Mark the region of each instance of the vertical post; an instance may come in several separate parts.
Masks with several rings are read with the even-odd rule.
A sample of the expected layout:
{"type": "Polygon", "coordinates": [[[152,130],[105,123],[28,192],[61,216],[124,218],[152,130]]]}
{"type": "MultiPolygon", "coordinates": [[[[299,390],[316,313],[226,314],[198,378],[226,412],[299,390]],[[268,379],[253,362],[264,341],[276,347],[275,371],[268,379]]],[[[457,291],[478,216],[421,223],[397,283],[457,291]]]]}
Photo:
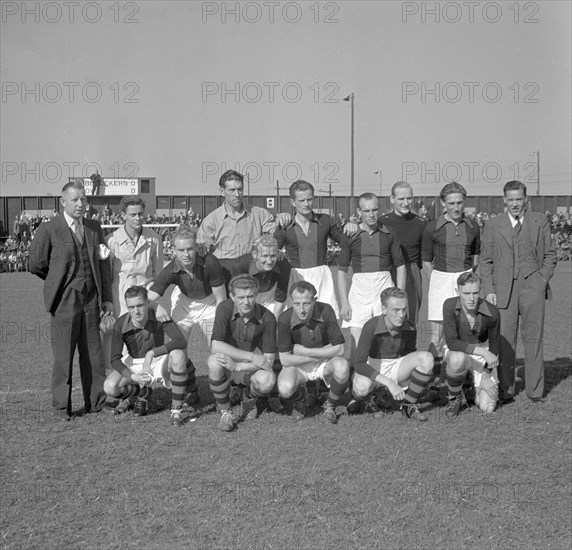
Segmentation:
{"type": "Polygon", "coordinates": [[[351,190],[350,188],[351,194],[351,200],[353,205],[355,201],[354,172],[354,93],[352,92],[350,97],[351,109],[351,190]]]}
{"type": "Polygon", "coordinates": [[[538,150],[536,151],[537,161],[537,186],[536,195],[539,196],[540,194],[540,151],[538,150]]]}
{"type": "Polygon", "coordinates": [[[279,180],[276,180],[276,213],[278,213],[280,212],[279,207],[280,209],[280,195],[279,184],[279,180]]]}

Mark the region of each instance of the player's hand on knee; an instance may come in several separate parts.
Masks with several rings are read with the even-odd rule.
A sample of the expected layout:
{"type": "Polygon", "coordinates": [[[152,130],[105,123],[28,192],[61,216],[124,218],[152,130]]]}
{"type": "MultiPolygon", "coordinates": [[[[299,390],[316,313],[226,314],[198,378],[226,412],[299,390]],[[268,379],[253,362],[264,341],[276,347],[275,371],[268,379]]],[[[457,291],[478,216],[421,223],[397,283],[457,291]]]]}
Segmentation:
{"type": "Polygon", "coordinates": [[[132,374],[131,378],[133,382],[137,384],[141,387],[145,386],[151,382],[151,378],[150,375],[146,374],[132,374]]]}
{"type": "Polygon", "coordinates": [[[392,395],[393,399],[398,400],[403,400],[405,397],[405,392],[402,387],[398,384],[394,382],[392,382],[392,384],[387,386],[389,390],[392,395]]]}
{"type": "Polygon", "coordinates": [[[216,353],[215,358],[219,367],[224,368],[230,371],[236,371],[236,365],[233,359],[227,355],[222,353],[216,353]]]}
{"type": "Polygon", "coordinates": [[[498,367],[499,361],[498,357],[494,354],[491,352],[487,350],[483,357],[487,363],[488,367],[492,369],[498,367]]]}

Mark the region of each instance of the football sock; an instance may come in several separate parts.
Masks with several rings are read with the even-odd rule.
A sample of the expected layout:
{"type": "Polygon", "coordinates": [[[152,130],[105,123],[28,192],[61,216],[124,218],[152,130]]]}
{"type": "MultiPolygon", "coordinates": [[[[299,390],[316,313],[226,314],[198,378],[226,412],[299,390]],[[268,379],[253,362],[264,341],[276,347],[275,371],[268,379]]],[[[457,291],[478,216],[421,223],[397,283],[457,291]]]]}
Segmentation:
{"type": "Polygon", "coordinates": [[[304,394],[301,386],[299,386],[296,391],[288,400],[294,402],[302,400],[302,399],[304,396],[304,394]]]}
{"type": "Polygon", "coordinates": [[[451,375],[447,374],[446,379],[448,388],[449,398],[454,399],[461,396],[462,391],[462,387],[466,376],[466,372],[462,372],[464,373],[451,375]]]}
{"type": "Polygon", "coordinates": [[[125,385],[122,389],[122,393],[116,398],[120,399],[125,399],[133,396],[137,396],[139,394],[140,390],[138,385],[129,383],[125,385]]]}
{"type": "Polygon", "coordinates": [[[187,369],[187,378],[185,390],[185,394],[193,393],[197,393],[198,389],[196,379],[196,371],[195,366],[191,359],[189,358],[186,363],[187,369]]]}
{"type": "Polygon", "coordinates": [[[230,379],[227,379],[225,375],[220,379],[216,380],[209,377],[209,386],[214,396],[215,400],[221,409],[229,409],[230,407],[229,397],[230,389],[230,379]]]}
{"type": "Polygon", "coordinates": [[[342,383],[338,382],[333,376],[330,383],[330,389],[328,395],[328,401],[333,404],[336,405],[343,396],[345,392],[347,385],[347,381],[342,383]]]}
{"type": "Polygon", "coordinates": [[[432,373],[426,373],[422,372],[416,368],[412,373],[409,382],[409,386],[406,392],[404,400],[405,404],[415,404],[418,400],[423,391],[430,381],[432,377],[432,373]]]}
{"type": "Polygon", "coordinates": [[[182,373],[178,373],[172,372],[170,375],[172,386],[172,408],[174,409],[182,407],[185,394],[185,390],[187,382],[187,372],[182,373]]]}

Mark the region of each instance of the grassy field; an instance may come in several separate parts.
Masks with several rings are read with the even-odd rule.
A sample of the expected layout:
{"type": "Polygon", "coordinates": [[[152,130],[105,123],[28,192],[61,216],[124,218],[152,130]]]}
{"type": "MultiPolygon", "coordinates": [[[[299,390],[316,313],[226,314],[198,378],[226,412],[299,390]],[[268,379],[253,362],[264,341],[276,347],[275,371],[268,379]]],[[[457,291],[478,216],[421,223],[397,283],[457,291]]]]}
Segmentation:
{"type": "MultiPolygon", "coordinates": [[[[257,420],[243,423],[231,435],[217,431],[218,419],[205,375],[206,346],[197,338],[190,344],[204,401],[202,413],[179,430],[169,425],[168,394],[158,390],[154,412],[145,418],[80,415],[70,423],[52,419],[49,390],[52,358],[47,316],[43,308],[41,280],[27,274],[0,274],[1,363],[0,410],[1,429],[0,540],[1,548],[198,548],[340,549],[345,548],[571,548],[571,406],[572,400],[571,263],[560,265],[551,284],[556,298],[547,304],[545,343],[547,403],[533,406],[521,392],[513,403],[486,417],[470,408],[454,420],[446,420],[443,408],[426,405],[431,420],[420,425],[392,413],[376,421],[370,416],[348,417],[341,405],[339,425],[324,425],[317,414],[295,424],[289,417],[265,412],[257,420]]],[[[74,409],[82,408],[78,369],[74,373],[74,409]]],[[[428,347],[421,329],[419,349],[428,347]]]]}

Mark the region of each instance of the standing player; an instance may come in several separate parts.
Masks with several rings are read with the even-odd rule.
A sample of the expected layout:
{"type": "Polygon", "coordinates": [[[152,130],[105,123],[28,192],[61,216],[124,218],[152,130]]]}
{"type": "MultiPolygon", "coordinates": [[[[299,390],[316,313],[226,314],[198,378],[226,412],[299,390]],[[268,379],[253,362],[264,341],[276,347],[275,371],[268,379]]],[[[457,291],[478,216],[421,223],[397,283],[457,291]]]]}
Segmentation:
{"type": "MultiPolygon", "coordinates": [[[[150,303],[155,303],[172,284],[177,286],[172,296],[172,318],[179,327],[188,342],[192,326],[197,323],[206,338],[209,342],[215,315],[216,306],[225,300],[226,295],[221,267],[218,259],[209,253],[204,256],[197,255],[196,238],[196,228],[182,225],[173,235],[173,244],[176,256],[158,275],[149,292],[150,303]]],[[[188,369],[187,402],[190,406],[198,403],[199,399],[195,373],[195,367],[190,359],[186,362],[188,369]]],[[[171,316],[160,305],[156,305],[157,318],[161,321],[169,320],[171,316]]]]}
{"type": "Polygon", "coordinates": [[[544,214],[526,211],[526,186],[517,180],[505,183],[503,191],[507,212],[486,222],[483,237],[483,257],[481,272],[486,299],[499,308],[501,319],[501,364],[499,374],[503,401],[510,401],[514,395],[516,341],[520,316],[525,360],[525,387],[528,398],[535,402],[542,402],[544,387],[543,340],[545,308],[545,299],[551,296],[548,282],[553,275],[556,263],[556,253],[551,239],[549,223],[544,214]]]}
{"type": "MultiPolygon", "coordinates": [[[[160,272],[163,268],[163,245],[161,237],[150,229],[143,227],[145,216],[145,203],[138,195],[133,196],[126,196],[121,199],[120,206],[125,224],[106,237],[106,244],[110,250],[113,300],[115,316],[118,318],[127,312],[124,294],[127,288],[131,286],[143,286],[149,289],[160,272]]],[[[103,344],[106,361],[106,366],[110,367],[111,347],[111,334],[103,335],[103,344]]]]}
{"type": "Polygon", "coordinates": [[[353,364],[355,349],[364,324],[373,317],[381,314],[381,302],[371,297],[379,296],[384,289],[393,286],[390,270],[393,266],[396,270],[398,287],[405,291],[406,273],[401,246],[394,233],[379,221],[379,208],[378,197],[371,193],[363,193],[358,199],[357,213],[361,220],[356,235],[351,238],[344,237],[341,242],[341,251],[338,264],[338,283],[341,305],[340,314],[343,320],[342,328],[350,327],[351,341],[350,363],[353,364]],[[347,272],[350,264],[352,265],[353,275],[349,294],[347,284],[347,272]]]}
{"type": "Polygon", "coordinates": [[[388,288],[381,293],[381,315],[371,319],[364,325],[358,345],[355,363],[355,372],[352,383],[353,399],[348,406],[348,413],[355,414],[366,410],[378,417],[384,414],[375,402],[373,392],[377,386],[386,386],[395,400],[403,400],[401,408],[404,417],[420,421],[428,420],[427,415],[419,411],[416,403],[432,377],[433,357],[429,352],[416,352],[416,328],[407,318],[407,300],[405,291],[395,288],[388,288]]]}
{"type": "Polygon", "coordinates": [[[241,274],[232,278],[229,285],[230,298],[217,306],[211,346],[212,353],[208,359],[209,384],[221,415],[218,428],[226,432],[234,430],[234,419],[230,409],[230,383],[245,386],[242,407],[242,416],[253,420],[258,416],[257,397],[267,397],[275,383],[275,376],[272,369],[276,350],[276,319],[272,313],[256,302],[258,283],[251,275],[241,274]]]}
{"type": "Polygon", "coordinates": [[[454,417],[459,413],[462,405],[462,386],[468,372],[472,372],[475,389],[475,403],[486,414],[491,413],[495,410],[498,399],[498,376],[497,372],[500,343],[500,314],[495,306],[479,297],[481,287],[480,278],[475,274],[470,272],[459,275],[457,283],[458,297],[449,298],[443,303],[444,332],[446,344],[444,351],[444,359],[446,363],[446,375],[449,403],[446,410],[447,416],[454,417]]]}
{"type": "Polygon", "coordinates": [[[125,299],[128,311],[116,321],[113,332],[112,353],[112,365],[115,370],[105,379],[104,388],[109,397],[122,399],[116,409],[117,413],[125,412],[130,405],[130,398],[137,396],[133,412],[137,416],[146,416],[148,401],[153,393],[150,384],[160,381],[166,388],[172,388],[171,425],[183,426],[182,408],[187,380],[187,371],[185,360],[186,339],[175,323],[171,321],[164,323],[157,321],[153,310],[149,308],[148,292],[143,286],[132,286],[125,291],[125,299]],[[127,355],[123,355],[123,345],[127,347],[127,355]],[[165,335],[169,337],[169,341],[165,344],[165,335]]]}
{"type": "Polygon", "coordinates": [[[273,234],[276,225],[272,216],[265,208],[248,205],[243,202],[244,184],[244,179],[243,175],[233,170],[228,170],[222,174],[219,180],[219,186],[221,194],[224,198],[224,203],[204,218],[197,233],[197,241],[202,245],[206,245],[215,256],[220,260],[226,280],[231,280],[227,272],[233,260],[249,252],[254,241],[263,234],[273,234]]]}
{"type": "MultiPolygon", "coordinates": [[[[381,222],[395,232],[401,245],[405,261],[406,277],[406,288],[408,300],[408,319],[415,324],[418,320],[419,311],[422,300],[421,255],[422,239],[424,230],[427,222],[413,212],[414,197],[411,185],[402,181],[398,181],[392,186],[390,200],[393,205],[393,211],[381,217],[381,222]]],[[[401,288],[397,280],[396,270],[392,267],[392,276],[397,286],[401,288]]]]}
{"type": "Polygon", "coordinates": [[[285,245],[287,258],[294,269],[293,275],[295,279],[309,281],[317,290],[320,300],[331,305],[337,318],[339,312],[331,269],[326,265],[328,237],[340,244],[343,234],[342,229],[326,214],[316,214],[312,209],[314,198],[314,188],[310,183],[300,179],[290,186],[290,199],[295,211],[294,219],[285,227],[277,229],[275,235],[280,250],[285,245]]]}
{"type": "Polygon", "coordinates": [[[480,252],[480,231],[476,223],[464,216],[464,204],[467,190],[455,181],[444,186],[440,194],[441,204],[445,212],[427,224],[423,233],[422,254],[423,267],[429,279],[428,302],[428,319],[432,324],[430,349],[435,359],[435,374],[441,373],[443,337],[443,304],[446,299],[455,296],[457,278],[461,273],[470,272],[477,266],[480,252]]]}
{"type": "Polygon", "coordinates": [[[278,351],[283,368],[278,378],[278,387],[281,396],[294,402],[293,417],[299,421],[306,415],[306,382],[321,379],[330,390],[324,407],[323,419],[333,424],[337,423],[335,407],[345,392],[349,378],[349,364],[343,356],[344,350],[344,338],[339,327],[332,307],[328,303],[317,302],[315,286],[305,281],[300,281],[293,284],[289,292],[293,307],[283,312],[278,321],[278,351]]]}

